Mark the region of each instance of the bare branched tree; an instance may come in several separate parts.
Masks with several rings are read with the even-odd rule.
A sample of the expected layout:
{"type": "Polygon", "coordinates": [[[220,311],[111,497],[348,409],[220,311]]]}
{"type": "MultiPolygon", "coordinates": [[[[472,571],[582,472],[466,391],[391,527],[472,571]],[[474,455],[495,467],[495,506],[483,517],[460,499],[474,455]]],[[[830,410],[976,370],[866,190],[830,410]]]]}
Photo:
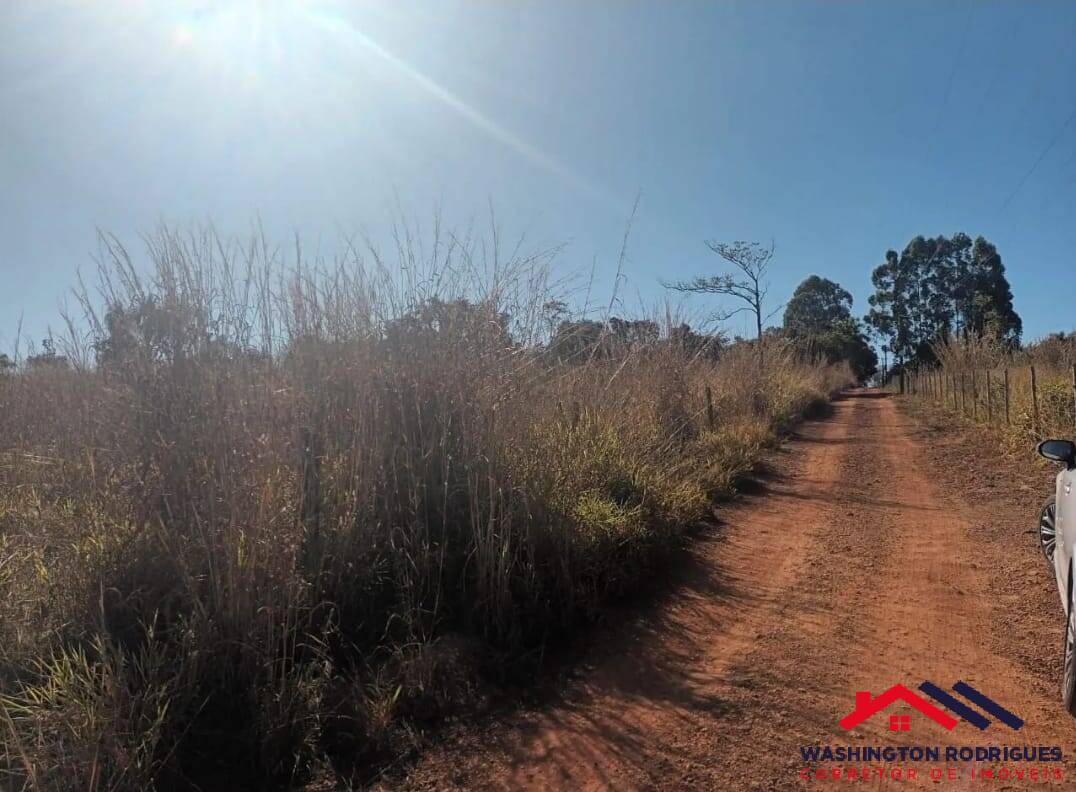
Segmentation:
{"type": "Polygon", "coordinates": [[[774,243],[767,247],[755,242],[736,241],[727,243],[710,240],[705,243],[710,249],[736,268],[737,273],[727,273],[710,276],[698,276],[690,280],[671,283],[663,282],[664,287],[683,292],[714,294],[731,296],[744,303],[741,307],[719,311],[716,317],[718,321],[724,321],[741,312],[751,312],[755,318],[760,358],[762,354],[762,327],[765,320],[774,314],[764,315],[763,306],[770,286],[766,278],[768,268],[775,251],[774,243]]]}

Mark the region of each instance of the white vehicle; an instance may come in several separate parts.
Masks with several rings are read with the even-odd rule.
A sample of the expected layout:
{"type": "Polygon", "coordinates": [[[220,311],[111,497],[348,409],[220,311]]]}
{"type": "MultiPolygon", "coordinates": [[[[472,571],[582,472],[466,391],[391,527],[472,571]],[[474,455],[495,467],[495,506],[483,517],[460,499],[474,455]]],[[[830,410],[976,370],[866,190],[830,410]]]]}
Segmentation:
{"type": "Polygon", "coordinates": [[[1041,508],[1038,529],[1039,541],[1047,561],[1052,565],[1066,617],[1067,625],[1064,647],[1064,659],[1062,685],[1062,700],[1070,714],[1076,717],[1076,608],[1074,604],[1074,560],[1076,541],[1076,493],[1072,490],[1076,479],[1076,444],[1067,440],[1051,439],[1038,443],[1037,452],[1045,458],[1064,464],[1064,468],[1056,477],[1055,493],[1048,498],[1041,508]]]}

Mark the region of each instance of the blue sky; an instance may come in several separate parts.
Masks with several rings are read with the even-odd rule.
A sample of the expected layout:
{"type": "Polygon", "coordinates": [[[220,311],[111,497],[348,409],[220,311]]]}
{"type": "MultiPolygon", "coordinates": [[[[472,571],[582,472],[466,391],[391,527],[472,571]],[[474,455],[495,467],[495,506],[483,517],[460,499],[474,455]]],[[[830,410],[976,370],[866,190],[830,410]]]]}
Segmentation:
{"type": "MultiPolygon", "coordinates": [[[[999,245],[1028,338],[1075,325],[1076,277],[1076,2],[550,2],[319,2],[312,0],[181,2],[6,0],[0,8],[0,350],[10,351],[19,317],[31,337],[43,335],[80,268],[91,269],[97,227],[131,242],[162,220],[181,225],[211,219],[224,230],[244,234],[258,217],[271,238],[285,243],[295,232],[328,248],[342,231],[384,228],[397,205],[421,219],[440,204],[450,224],[484,216],[491,200],[506,234],[526,232],[532,245],[569,243],[558,262],[563,272],[587,272],[596,260],[598,282],[612,284],[623,228],[637,194],[640,199],[624,269],[628,308],[662,298],[659,279],[711,272],[718,263],[703,239],[777,241],[772,297],[776,306],[810,273],[831,277],[855,294],[857,314],[865,312],[871,268],[915,235],[967,231],[999,245]]],[[[727,329],[744,332],[742,316],[727,329]]]]}

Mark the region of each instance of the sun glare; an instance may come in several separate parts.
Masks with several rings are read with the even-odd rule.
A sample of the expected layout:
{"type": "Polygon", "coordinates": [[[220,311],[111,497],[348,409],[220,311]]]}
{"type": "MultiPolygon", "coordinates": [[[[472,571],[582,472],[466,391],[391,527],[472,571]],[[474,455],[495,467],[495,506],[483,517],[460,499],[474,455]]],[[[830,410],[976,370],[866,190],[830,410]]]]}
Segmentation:
{"type": "Polygon", "coordinates": [[[413,90],[462,118],[492,140],[574,187],[609,203],[615,198],[489,115],[379,41],[372,30],[405,26],[408,20],[389,5],[358,3],[345,6],[336,3],[295,0],[235,0],[188,5],[180,12],[172,12],[167,35],[175,57],[183,59],[188,69],[227,104],[231,101],[258,101],[260,112],[291,117],[314,96],[350,96],[357,99],[383,89],[402,94],[413,90]]]}
{"type": "Polygon", "coordinates": [[[232,2],[210,3],[187,9],[172,21],[169,40],[177,53],[191,59],[217,79],[241,78],[245,83],[258,82],[286,65],[288,56],[304,54],[298,51],[288,52],[289,47],[306,42],[310,33],[305,4],[294,2],[267,2],[256,0],[239,0],[232,2]]]}

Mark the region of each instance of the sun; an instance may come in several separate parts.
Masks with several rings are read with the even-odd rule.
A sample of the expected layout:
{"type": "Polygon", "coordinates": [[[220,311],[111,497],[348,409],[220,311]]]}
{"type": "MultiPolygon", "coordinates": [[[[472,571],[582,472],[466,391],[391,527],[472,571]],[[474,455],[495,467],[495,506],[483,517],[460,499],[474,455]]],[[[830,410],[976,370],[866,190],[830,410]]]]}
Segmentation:
{"type": "Polygon", "coordinates": [[[311,44],[312,22],[307,4],[293,0],[232,0],[194,4],[182,7],[171,23],[170,42],[176,53],[189,58],[221,80],[238,77],[246,81],[265,79],[287,64],[288,57],[301,55],[300,47],[311,44]]]}
{"type": "MultiPolygon", "coordinates": [[[[301,124],[311,107],[337,103],[392,102],[407,93],[451,110],[484,135],[573,186],[613,205],[617,199],[503,124],[434,77],[422,71],[381,41],[377,31],[405,29],[408,18],[388,3],[356,2],[342,3],[331,0],[214,0],[166,6],[170,18],[167,37],[173,58],[206,94],[214,97],[212,113],[218,118],[256,112],[259,119],[301,124]]],[[[324,121],[324,111],[317,114],[324,121]]]]}

